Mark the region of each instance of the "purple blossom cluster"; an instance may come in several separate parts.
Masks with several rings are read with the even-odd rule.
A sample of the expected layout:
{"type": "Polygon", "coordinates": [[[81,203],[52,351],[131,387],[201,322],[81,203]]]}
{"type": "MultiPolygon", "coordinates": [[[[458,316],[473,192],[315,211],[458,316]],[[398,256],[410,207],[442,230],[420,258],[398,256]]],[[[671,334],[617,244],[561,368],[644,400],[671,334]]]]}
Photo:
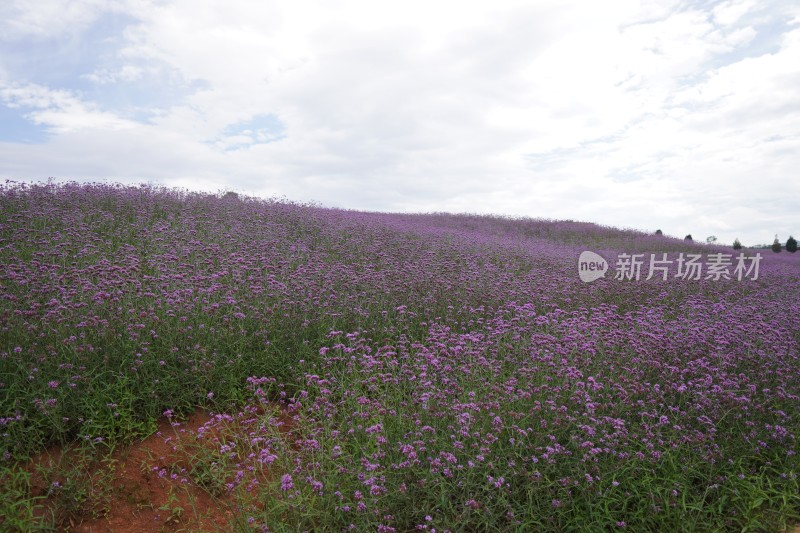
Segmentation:
{"type": "MultiPolygon", "coordinates": [[[[294,499],[303,491],[333,493],[337,511],[346,516],[354,511],[381,516],[394,512],[398,494],[431,490],[443,480],[453,485],[464,509],[478,510],[495,505],[526,487],[540,487],[544,495],[551,493],[554,475],[558,498],[551,498],[555,509],[576,492],[625,491],[615,477],[620,471],[654,469],[667,458],[711,465],[731,463],[745,452],[750,462],[742,476],[795,456],[797,451],[798,359],[797,316],[789,305],[762,308],[695,297],[679,312],[660,304],[621,315],[615,305],[602,304],[591,309],[538,313],[532,306],[509,305],[484,322],[480,334],[431,323],[425,339],[415,340],[401,334],[392,345],[375,344],[366,334],[332,331],[320,374],[306,374],[304,388],[288,405],[296,424],[305,428],[293,442],[276,436],[271,425],[252,417],[247,436],[257,436],[259,454],[242,461],[254,471],[271,468],[277,457],[285,457],[294,477],[316,485],[297,485],[294,499]],[[316,479],[323,464],[335,465],[335,474],[327,485],[316,479]]],[[[693,490],[689,482],[669,490],[673,501],[681,491],[693,490]]],[[[782,475],[795,476],[789,468],[782,475]]]]}
{"type": "Polygon", "coordinates": [[[213,445],[230,470],[226,487],[252,495],[251,525],[268,522],[267,507],[283,519],[331,514],[337,529],[364,527],[385,530],[481,528],[487,513],[506,528],[564,529],[564,519],[600,497],[612,502],[607,528],[636,526],[627,513],[641,503],[656,517],[690,494],[711,490],[691,472],[699,471],[721,490],[756,474],[795,483],[800,385],[800,303],[800,261],[785,254],[764,257],[758,280],[604,280],[582,284],[575,270],[579,253],[590,248],[602,254],[719,251],[713,247],[581,223],[448,214],[404,215],[356,212],[249,198],[232,199],[165,189],[98,184],[26,185],[8,183],[0,189],[0,442],[7,461],[56,440],[81,435],[124,438],[144,433],[163,412],[182,413],[195,405],[232,406],[249,390],[251,401],[235,415],[218,415],[196,435],[213,445]],[[632,486],[666,469],[680,473],[669,485],[655,486],[646,504],[632,486]]]}

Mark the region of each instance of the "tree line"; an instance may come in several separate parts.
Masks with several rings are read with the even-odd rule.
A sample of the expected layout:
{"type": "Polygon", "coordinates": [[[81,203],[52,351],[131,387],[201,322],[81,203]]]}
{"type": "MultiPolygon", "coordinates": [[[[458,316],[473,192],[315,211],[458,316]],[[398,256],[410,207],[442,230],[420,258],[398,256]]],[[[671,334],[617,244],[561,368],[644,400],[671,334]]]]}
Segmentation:
{"type": "MultiPolygon", "coordinates": [[[[793,236],[789,236],[785,244],[785,250],[791,253],[797,252],[797,241],[793,236]]],[[[781,252],[784,247],[781,244],[776,233],[775,239],[771,246],[769,246],[773,252],[777,253],[781,252]]],[[[732,246],[734,250],[741,250],[743,246],[738,238],[736,238],[732,246]]],[[[713,244],[717,242],[717,237],[712,235],[706,239],[707,244],[713,244]]],[[[692,234],[687,234],[684,239],[687,241],[693,241],[692,234]]],[[[662,231],[659,229],[654,233],[659,236],[663,235],[662,231]]]]}

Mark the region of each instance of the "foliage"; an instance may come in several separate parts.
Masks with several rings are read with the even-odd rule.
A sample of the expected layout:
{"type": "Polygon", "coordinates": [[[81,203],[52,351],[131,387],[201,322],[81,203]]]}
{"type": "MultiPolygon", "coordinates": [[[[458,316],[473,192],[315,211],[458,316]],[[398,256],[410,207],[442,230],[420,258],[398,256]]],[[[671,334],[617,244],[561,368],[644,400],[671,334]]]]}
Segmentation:
{"type": "MultiPolygon", "coordinates": [[[[800,304],[783,296],[800,288],[796,256],[764,258],[758,279],[681,279],[672,264],[668,279],[623,283],[607,278],[585,285],[575,273],[575,258],[589,246],[605,252],[690,253],[702,248],[694,243],[583,224],[467,215],[362,213],[272,201],[230,201],[214,196],[147,187],[50,185],[0,187],[0,465],[8,471],[51,444],[78,443],[104,450],[150,433],[164,410],[184,414],[200,404],[219,412],[187,446],[185,477],[215,495],[232,494],[242,529],[405,531],[415,530],[668,531],[780,530],[798,511],[797,401],[800,396],[800,304]]],[[[114,471],[99,452],[86,452],[79,460],[55,462],[43,472],[61,524],[71,515],[104,510],[106,476],[114,471]]],[[[16,520],[26,520],[37,501],[17,474],[0,488],[16,520]]],[[[175,521],[188,511],[174,499],[163,507],[175,521]]]]}
{"type": "Polygon", "coordinates": [[[791,235],[787,240],[785,247],[788,252],[793,253],[797,251],[797,241],[791,235]]]}
{"type": "Polygon", "coordinates": [[[0,530],[7,531],[45,531],[50,530],[52,526],[36,511],[42,508],[41,501],[44,497],[32,495],[30,483],[30,473],[18,467],[0,465],[0,486],[2,490],[0,494],[0,530]]]}

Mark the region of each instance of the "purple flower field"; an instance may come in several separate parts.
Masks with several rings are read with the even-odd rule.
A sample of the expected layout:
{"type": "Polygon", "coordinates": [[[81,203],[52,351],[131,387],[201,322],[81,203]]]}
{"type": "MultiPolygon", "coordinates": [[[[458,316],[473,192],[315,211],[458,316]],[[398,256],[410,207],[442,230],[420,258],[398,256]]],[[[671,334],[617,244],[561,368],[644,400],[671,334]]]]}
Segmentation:
{"type": "Polygon", "coordinates": [[[732,250],[582,223],[450,214],[400,215],[333,210],[281,201],[217,196],[145,186],[63,184],[22,185],[9,182],[0,187],[0,467],[5,515],[22,523],[35,502],[20,480],[23,461],[49,446],[76,443],[110,450],[151,434],[166,411],[180,417],[201,406],[217,413],[188,446],[198,464],[178,474],[216,494],[234,497],[235,531],[606,531],[779,531],[800,520],[797,439],[800,429],[800,254],[764,252],[757,279],[681,279],[671,270],[668,279],[616,280],[612,272],[590,284],[578,279],[578,257],[583,250],[597,251],[613,265],[617,254],[733,254],[732,250]],[[278,421],[290,417],[289,431],[278,421]]]}

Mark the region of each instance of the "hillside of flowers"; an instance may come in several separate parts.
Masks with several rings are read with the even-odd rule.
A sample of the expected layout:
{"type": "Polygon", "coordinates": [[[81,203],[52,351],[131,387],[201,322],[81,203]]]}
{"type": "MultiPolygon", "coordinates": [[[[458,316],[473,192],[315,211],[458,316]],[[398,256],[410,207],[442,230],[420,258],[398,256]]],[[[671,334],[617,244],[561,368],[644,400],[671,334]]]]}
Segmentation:
{"type": "Polygon", "coordinates": [[[216,414],[184,446],[196,463],[161,474],[198,486],[232,507],[232,531],[781,531],[800,520],[798,437],[800,429],[800,254],[763,252],[757,277],[678,277],[675,264],[654,279],[614,279],[614,261],[618,254],[733,254],[732,250],[585,223],[451,214],[400,215],[336,210],[275,200],[205,194],[148,186],[6,183],[0,187],[0,506],[0,527],[58,528],[57,519],[35,511],[45,497],[32,491],[25,461],[52,446],[78,446],[102,455],[151,435],[165,416],[177,422],[200,406],[216,414]],[[587,284],[578,277],[578,257],[584,249],[595,251],[611,262],[611,273],[587,284]]]}

